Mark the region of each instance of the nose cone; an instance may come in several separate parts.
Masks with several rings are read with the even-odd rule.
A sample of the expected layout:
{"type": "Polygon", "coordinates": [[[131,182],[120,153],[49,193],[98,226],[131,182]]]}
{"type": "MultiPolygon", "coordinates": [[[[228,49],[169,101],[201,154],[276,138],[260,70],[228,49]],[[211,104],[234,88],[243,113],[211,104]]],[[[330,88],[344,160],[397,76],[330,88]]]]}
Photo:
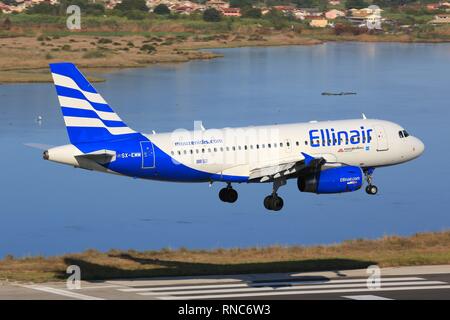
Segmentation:
{"type": "Polygon", "coordinates": [[[424,151],[425,150],[425,146],[423,142],[419,139],[414,137],[414,140],[412,141],[413,145],[412,146],[413,150],[412,150],[415,157],[417,157],[421,155],[424,151]]]}

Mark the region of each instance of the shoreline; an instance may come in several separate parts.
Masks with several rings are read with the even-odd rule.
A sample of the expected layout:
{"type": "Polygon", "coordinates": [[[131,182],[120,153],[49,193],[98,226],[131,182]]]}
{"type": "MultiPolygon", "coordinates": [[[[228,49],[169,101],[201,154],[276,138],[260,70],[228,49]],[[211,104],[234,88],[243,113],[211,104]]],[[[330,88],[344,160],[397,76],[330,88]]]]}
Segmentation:
{"type": "Polygon", "coordinates": [[[264,247],[254,247],[205,250],[192,250],[184,248],[141,251],[112,249],[106,252],[91,249],[83,252],[56,256],[29,256],[18,258],[8,255],[0,261],[0,281],[30,281],[34,282],[63,281],[67,278],[66,269],[69,265],[77,265],[81,268],[84,280],[128,279],[182,276],[200,276],[229,274],[274,273],[320,271],[330,270],[359,269],[375,264],[382,267],[433,265],[450,265],[450,230],[446,231],[418,233],[410,236],[385,236],[372,240],[362,239],[348,240],[337,244],[302,246],[298,245],[286,246],[275,245],[264,247]]]}
{"type": "MultiPolygon", "coordinates": [[[[75,53],[77,49],[64,52],[58,52],[59,58],[53,57],[51,51],[44,57],[39,57],[35,60],[25,59],[0,65],[0,84],[39,83],[51,83],[52,79],[48,70],[48,63],[63,61],[70,61],[86,71],[88,79],[94,83],[106,81],[100,76],[91,76],[90,72],[101,73],[108,73],[123,69],[148,67],[158,64],[172,63],[177,64],[197,60],[208,60],[223,57],[223,55],[202,50],[254,47],[269,47],[288,46],[317,45],[329,43],[359,42],[364,43],[392,43],[415,44],[449,44],[450,40],[442,39],[423,39],[419,40],[409,37],[368,35],[358,36],[345,36],[323,35],[319,37],[310,37],[303,35],[296,35],[292,33],[284,33],[266,36],[264,40],[236,40],[225,41],[217,40],[201,42],[183,41],[165,46],[156,47],[156,51],[147,55],[139,51],[131,53],[129,49],[134,49],[138,46],[129,47],[127,51],[118,53],[114,48],[109,48],[105,45],[94,45],[94,40],[100,41],[99,37],[78,35],[64,37],[58,46],[62,48],[67,47],[67,43],[90,42],[88,46],[83,48],[84,55],[75,53]],[[85,58],[86,52],[94,54],[98,53],[99,57],[85,58]]],[[[31,37],[16,37],[7,39],[0,39],[3,41],[8,40],[17,46],[35,39],[31,37]]],[[[118,45],[118,41],[131,43],[127,39],[121,36],[103,38],[111,38],[111,43],[118,45]]],[[[140,41],[141,47],[149,42],[144,37],[134,36],[134,42],[140,41]]],[[[4,57],[8,50],[4,50],[4,43],[0,52],[4,57]]],[[[47,44],[44,39],[41,45],[47,44]]],[[[54,47],[49,50],[57,50],[54,47]]]]}

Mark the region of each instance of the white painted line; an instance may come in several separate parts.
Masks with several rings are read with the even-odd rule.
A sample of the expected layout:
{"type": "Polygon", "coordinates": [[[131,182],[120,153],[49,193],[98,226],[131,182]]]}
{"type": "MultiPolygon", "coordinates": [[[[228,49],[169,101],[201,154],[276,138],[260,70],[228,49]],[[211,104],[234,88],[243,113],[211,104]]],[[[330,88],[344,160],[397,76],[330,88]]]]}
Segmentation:
{"type": "MultiPolygon", "coordinates": [[[[264,287],[252,288],[252,287],[236,289],[217,289],[207,290],[175,291],[153,292],[147,292],[137,293],[140,295],[156,295],[167,294],[171,295],[202,294],[222,293],[243,292],[250,292],[273,291],[277,292],[284,291],[302,290],[313,289],[340,288],[352,288],[363,287],[367,288],[366,283],[349,283],[345,284],[323,284],[302,286],[286,287],[272,288],[274,287],[264,287]]],[[[384,285],[385,286],[406,286],[425,285],[429,285],[446,284],[446,282],[436,281],[413,281],[411,282],[394,282],[382,283],[382,289],[384,285]]]]}
{"type": "Polygon", "coordinates": [[[82,285],[80,289],[80,290],[91,289],[101,289],[118,288],[124,288],[124,286],[120,285],[106,285],[90,286],[84,286],[82,285]]]}
{"type": "Polygon", "coordinates": [[[346,298],[354,300],[395,300],[393,299],[384,297],[373,295],[353,295],[351,296],[343,296],[343,298],[346,298]]]}
{"type": "Polygon", "coordinates": [[[100,298],[86,295],[74,292],[61,289],[53,288],[45,286],[35,285],[19,285],[22,287],[32,289],[49,293],[52,293],[58,295],[77,299],[82,300],[105,300],[102,298],[100,298]]]}
{"type": "MultiPolygon", "coordinates": [[[[284,281],[272,282],[257,282],[226,284],[196,285],[174,286],[135,288],[118,289],[119,291],[128,292],[140,292],[151,291],[156,292],[160,291],[177,290],[197,289],[230,288],[251,287],[274,286],[303,285],[301,284],[322,284],[345,283],[357,283],[362,282],[366,284],[367,278],[362,278],[360,279],[348,279],[336,280],[298,281],[292,281],[288,282],[284,281]]],[[[407,281],[426,280],[418,277],[397,277],[395,278],[382,278],[381,282],[400,281],[407,281]]]]}
{"type": "Polygon", "coordinates": [[[225,299],[229,298],[250,297],[270,296],[289,295],[321,294],[330,293],[362,292],[371,292],[378,291],[376,292],[393,291],[403,291],[420,290],[443,289],[450,289],[450,285],[439,285],[435,286],[427,286],[405,287],[382,288],[377,290],[365,288],[345,289],[323,290],[308,290],[288,292],[284,291],[285,292],[270,292],[233,294],[211,295],[184,296],[178,297],[158,297],[159,299],[164,300],[184,300],[207,299],[225,299]]]}

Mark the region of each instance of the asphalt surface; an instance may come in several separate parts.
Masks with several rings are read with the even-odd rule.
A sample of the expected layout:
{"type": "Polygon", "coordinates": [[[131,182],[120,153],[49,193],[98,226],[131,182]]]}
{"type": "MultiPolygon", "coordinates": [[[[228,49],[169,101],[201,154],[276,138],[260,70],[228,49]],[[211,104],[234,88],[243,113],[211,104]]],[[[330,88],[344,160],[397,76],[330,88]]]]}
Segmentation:
{"type": "Polygon", "coordinates": [[[247,299],[269,300],[278,299],[284,300],[293,299],[371,300],[424,299],[450,299],[450,265],[438,266],[406,267],[381,269],[379,282],[375,279],[368,279],[367,270],[359,270],[279,274],[266,274],[172,278],[100,281],[90,282],[82,281],[80,289],[68,289],[64,282],[54,283],[32,284],[1,282],[0,287],[0,299],[32,299],[59,300],[63,299],[80,300],[136,299],[159,300],[247,299]]]}

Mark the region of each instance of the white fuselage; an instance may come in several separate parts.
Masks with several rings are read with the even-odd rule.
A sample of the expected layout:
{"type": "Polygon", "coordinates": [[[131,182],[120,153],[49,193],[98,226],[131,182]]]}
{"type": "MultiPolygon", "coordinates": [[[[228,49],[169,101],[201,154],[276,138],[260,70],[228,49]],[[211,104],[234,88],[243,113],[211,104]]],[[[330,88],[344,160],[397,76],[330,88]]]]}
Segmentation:
{"type": "Polygon", "coordinates": [[[378,167],[398,164],[417,158],[424,150],[424,144],[418,139],[412,136],[400,137],[399,133],[405,130],[397,124],[388,121],[367,119],[328,121],[251,127],[215,129],[191,131],[180,130],[169,133],[146,135],[152,142],[176,161],[197,170],[236,176],[248,176],[253,169],[304,159],[300,152],[309,154],[315,157],[322,157],[331,163],[342,163],[362,167],[378,167]],[[356,131],[360,131],[357,139],[356,131]]]}

